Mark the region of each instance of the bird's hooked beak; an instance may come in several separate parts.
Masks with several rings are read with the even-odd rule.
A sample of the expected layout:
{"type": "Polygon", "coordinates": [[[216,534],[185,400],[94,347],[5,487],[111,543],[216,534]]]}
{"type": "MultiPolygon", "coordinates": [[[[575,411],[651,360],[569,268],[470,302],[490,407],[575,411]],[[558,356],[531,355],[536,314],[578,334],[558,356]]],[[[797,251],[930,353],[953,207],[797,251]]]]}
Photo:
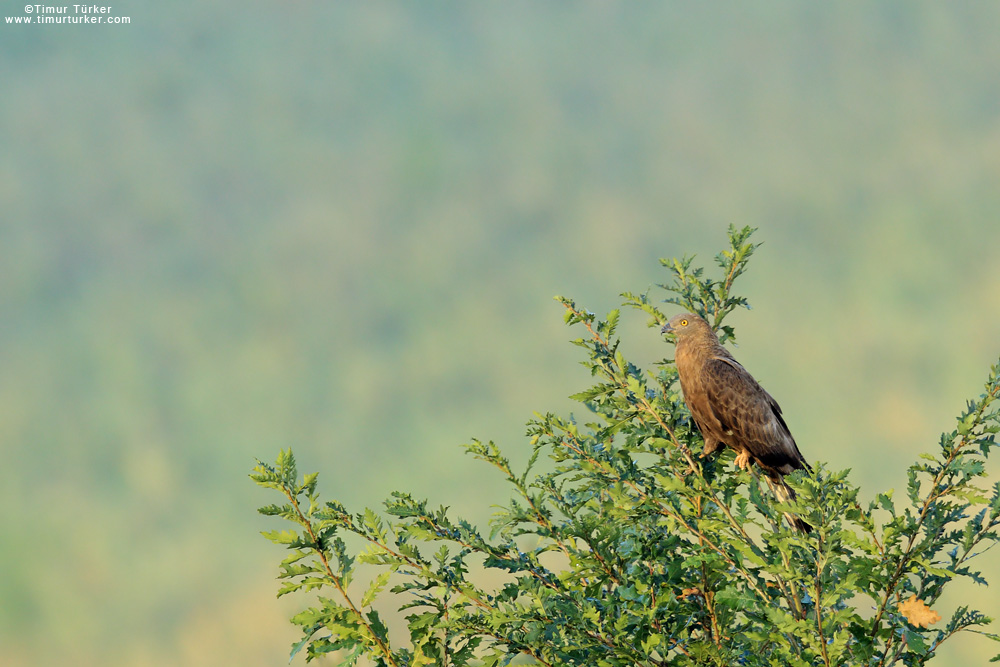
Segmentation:
{"type": "Polygon", "coordinates": [[[669,322],[667,322],[661,329],[661,334],[666,334],[675,332],[674,331],[674,330],[669,322]]]}

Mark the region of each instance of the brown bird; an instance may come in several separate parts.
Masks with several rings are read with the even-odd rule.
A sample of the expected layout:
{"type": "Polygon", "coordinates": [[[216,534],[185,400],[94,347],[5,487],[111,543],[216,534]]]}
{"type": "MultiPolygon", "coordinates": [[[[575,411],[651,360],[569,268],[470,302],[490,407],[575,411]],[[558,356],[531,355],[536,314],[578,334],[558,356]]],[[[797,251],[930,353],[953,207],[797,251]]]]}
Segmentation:
{"type": "MultiPolygon", "coordinates": [[[[740,468],[749,470],[752,461],[764,471],[769,486],[780,503],[796,498],[793,490],[782,477],[798,469],[810,469],[800,452],[784,420],[778,404],[720,343],[714,331],[706,321],[697,315],[686,313],[673,316],[661,330],[662,334],[673,333],[676,337],[675,361],[685,401],[704,440],[703,458],[723,446],[729,446],[737,453],[736,462],[740,468]]],[[[812,527],[794,514],[785,513],[786,518],[792,526],[804,532],[810,532],[812,527]]]]}

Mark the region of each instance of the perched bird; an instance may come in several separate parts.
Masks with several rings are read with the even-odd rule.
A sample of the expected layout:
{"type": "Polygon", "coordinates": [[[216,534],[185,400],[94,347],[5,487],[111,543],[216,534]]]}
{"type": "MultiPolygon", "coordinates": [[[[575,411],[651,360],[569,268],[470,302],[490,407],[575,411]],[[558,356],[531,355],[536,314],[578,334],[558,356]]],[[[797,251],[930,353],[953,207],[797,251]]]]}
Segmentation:
{"type": "MultiPolygon", "coordinates": [[[[736,463],[741,469],[748,469],[755,462],[765,474],[768,484],[779,501],[785,502],[796,498],[793,490],[782,477],[798,469],[809,469],[784,420],[778,404],[720,343],[710,325],[698,315],[686,313],[673,316],[661,329],[661,333],[673,333],[676,337],[675,361],[685,401],[704,440],[703,458],[723,446],[728,446],[737,452],[736,463]]],[[[810,532],[812,527],[794,514],[785,513],[786,518],[792,526],[804,532],[810,532]]]]}

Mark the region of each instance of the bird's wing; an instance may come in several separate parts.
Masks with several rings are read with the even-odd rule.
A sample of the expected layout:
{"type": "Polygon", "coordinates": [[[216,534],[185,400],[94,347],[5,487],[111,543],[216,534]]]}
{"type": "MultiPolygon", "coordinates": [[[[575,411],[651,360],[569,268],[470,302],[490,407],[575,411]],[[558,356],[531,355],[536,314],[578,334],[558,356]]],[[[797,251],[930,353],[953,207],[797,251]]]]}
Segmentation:
{"type": "Polygon", "coordinates": [[[773,469],[784,474],[807,466],[781,414],[780,408],[776,402],[739,363],[728,357],[718,356],[709,359],[704,365],[702,379],[712,410],[723,425],[732,432],[730,445],[745,447],[762,466],[773,469]]]}

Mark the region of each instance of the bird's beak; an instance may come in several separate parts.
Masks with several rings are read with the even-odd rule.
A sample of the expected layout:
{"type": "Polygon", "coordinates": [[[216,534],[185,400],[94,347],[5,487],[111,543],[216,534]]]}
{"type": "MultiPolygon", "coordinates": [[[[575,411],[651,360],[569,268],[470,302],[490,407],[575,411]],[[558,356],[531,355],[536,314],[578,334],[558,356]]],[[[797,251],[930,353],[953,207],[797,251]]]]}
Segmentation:
{"type": "Polygon", "coordinates": [[[664,334],[673,333],[674,331],[669,322],[667,322],[661,329],[661,334],[664,334]]]}

